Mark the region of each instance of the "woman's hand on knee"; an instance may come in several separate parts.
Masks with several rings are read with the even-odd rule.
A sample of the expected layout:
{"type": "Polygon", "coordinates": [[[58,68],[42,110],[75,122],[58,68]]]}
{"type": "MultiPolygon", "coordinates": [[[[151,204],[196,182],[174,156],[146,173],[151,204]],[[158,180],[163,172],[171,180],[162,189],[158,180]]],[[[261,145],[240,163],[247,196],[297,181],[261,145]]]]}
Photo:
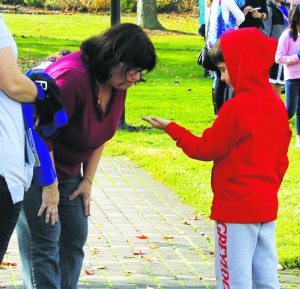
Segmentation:
{"type": "Polygon", "coordinates": [[[39,210],[38,215],[40,218],[45,210],[45,223],[48,224],[50,220],[51,225],[57,224],[58,220],[58,211],[59,195],[58,186],[57,182],[50,186],[44,187],[43,186],[42,193],[42,204],[39,210]]]}
{"type": "Polygon", "coordinates": [[[69,197],[70,200],[72,200],[79,196],[79,195],[82,197],[83,201],[83,205],[84,213],[86,217],[90,216],[90,205],[91,187],[92,186],[91,182],[90,182],[85,179],[84,178],[77,188],[69,197]]]}

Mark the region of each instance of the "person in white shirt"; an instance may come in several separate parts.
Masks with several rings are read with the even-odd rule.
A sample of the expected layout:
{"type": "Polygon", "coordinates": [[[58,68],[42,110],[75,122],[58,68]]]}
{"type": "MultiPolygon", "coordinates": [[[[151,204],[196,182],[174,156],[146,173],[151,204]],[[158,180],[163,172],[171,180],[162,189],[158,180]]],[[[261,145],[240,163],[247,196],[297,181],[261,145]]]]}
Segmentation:
{"type": "Polygon", "coordinates": [[[25,132],[21,104],[20,102],[34,102],[38,92],[35,84],[28,78],[22,74],[17,65],[16,59],[17,57],[17,48],[11,34],[5,24],[1,14],[0,15],[0,265],[2,261],[19,214],[24,192],[27,190],[30,184],[33,172],[34,160],[32,153],[25,138],[25,132]]]}

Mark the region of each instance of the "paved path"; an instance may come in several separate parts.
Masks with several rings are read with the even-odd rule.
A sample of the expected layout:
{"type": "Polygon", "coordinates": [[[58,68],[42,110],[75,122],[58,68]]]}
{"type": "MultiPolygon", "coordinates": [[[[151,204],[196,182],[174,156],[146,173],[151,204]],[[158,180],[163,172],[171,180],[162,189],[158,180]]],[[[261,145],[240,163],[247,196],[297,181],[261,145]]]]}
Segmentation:
{"type": "MultiPolygon", "coordinates": [[[[96,182],[93,188],[92,214],[90,218],[90,226],[88,242],[85,248],[86,255],[80,281],[79,289],[152,289],[189,289],[214,288],[213,253],[213,223],[201,216],[194,220],[193,209],[181,204],[173,192],[164,186],[152,180],[150,176],[141,169],[129,163],[127,159],[104,157],[101,166],[97,173],[96,182]],[[143,239],[143,235],[149,238],[143,239]]],[[[15,234],[10,244],[6,260],[17,263],[16,267],[4,267],[0,272],[0,286],[10,289],[21,289],[20,263],[15,234]]],[[[281,271],[280,276],[283,288],[300,288],[300,277],[299,272],[281,271]]]]}

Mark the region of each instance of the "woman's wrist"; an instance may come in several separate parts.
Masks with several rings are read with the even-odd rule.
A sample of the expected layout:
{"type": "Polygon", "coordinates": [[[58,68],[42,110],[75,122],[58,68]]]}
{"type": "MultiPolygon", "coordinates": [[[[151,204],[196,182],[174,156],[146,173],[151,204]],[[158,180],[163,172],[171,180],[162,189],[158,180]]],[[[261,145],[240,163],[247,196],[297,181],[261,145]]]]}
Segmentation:
{"type": "Polygon", "coordinates": [[[264,13],[262,11],[260,19],[263,21],[264,21],[264,13]]]}
{"type": "Polygon", "coordinates": [[[57,190],[58,188],[58,183],[57,178],[54,183],[48,186],[44,186],[43,189],[44,192],[52,192],[57,190]]]}
{"type": "Polygon", "coordinates": [[[83,179],[87,180],[92,186],[93,184],[93,178],[92,178],[88,176],[83,176],[83,179]]]}

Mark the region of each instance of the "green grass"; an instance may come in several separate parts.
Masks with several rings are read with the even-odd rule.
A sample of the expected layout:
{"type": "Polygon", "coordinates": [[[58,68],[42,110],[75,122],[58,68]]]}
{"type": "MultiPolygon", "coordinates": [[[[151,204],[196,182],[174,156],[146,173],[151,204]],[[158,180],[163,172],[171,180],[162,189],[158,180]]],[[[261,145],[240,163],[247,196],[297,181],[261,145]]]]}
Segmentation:
{"type": "MultiPolygon", "coordinates": [[[[196,63],[196,56],[204,41],[195,33],[198,27],[197,18],[165,15],[161,15],[160,19],[164,27],[170,30],[177,30],[181,29],[180,33],[168,33],[151,32],[150,35],[156,47],[159,60],[156,70],[146,76],[147,82],[133,88],[129,91],[126,103],[126,122],[131,125],[145,125],[139,118],[142,114],[149,116],[154,115],[176,121],[185,126],[198,135],[213,122],[214,118],[211,100],[211,89],[212,81],[202,78],[203,71],[196,63]]],[[[116,135],[106,148],[105,154],[118,156],[125,155],[135,163],[141,166],[155,178],[174,190],[183,202],[195,208],[195,212],[202,212],[209,216],[212,195],[210,184],[210,176],[211,164],[187,159],[168,136],[159,131],[150,130],[138,133],[123,131],[118,131],[116,135]]],[[[109,27],[110,23],[110,16],[88,15],[22,15],[4,14],[5,19],[16,39],[19,49],[19,53],[24,69],[35,64],[37,59],[41,59],[61,48],[69,48],[74,51],[78,48],[82,40],[109,27]]],[[[279,215],[277,223],[277,241],[280,264],[289,268],[300,267],[300,211],[299,206],[300,200],[299,155],[300,151],[293,148],[294,138],[289,152],[290,160],[290,165],[279,194],[280,204],[279,215]]],[[[134,16],[127,15],[122,18],[122,22],[135,22],[134,16]]],[[[295,132],[294,120],[290,124],[295,132]]]]}

